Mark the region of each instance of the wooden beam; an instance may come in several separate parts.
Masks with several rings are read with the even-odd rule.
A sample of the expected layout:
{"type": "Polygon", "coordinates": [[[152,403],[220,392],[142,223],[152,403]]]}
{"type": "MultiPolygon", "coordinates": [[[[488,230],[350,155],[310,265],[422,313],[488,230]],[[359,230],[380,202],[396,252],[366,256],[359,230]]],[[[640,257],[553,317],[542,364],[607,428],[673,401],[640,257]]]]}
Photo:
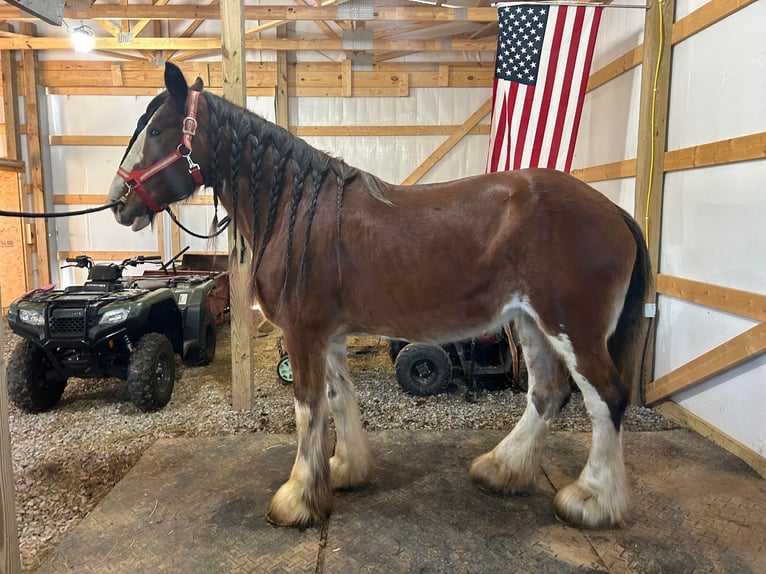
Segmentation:
{"type": "MultiPolygon", "coordinates": [[[[391,137],[449,136],[463,127],[459,125],[390,125],[386,126],[368,125],[338,126],[290,126],[291,133],[300,137],[323,137],[327,136],[344,137],[386,136],[391,137]]],[[[131,136],[80,135],[51,135],[48,142],[53,146],[104,146],[127,147],[131,136]]],[[[487,124],[479,124],[470,129],[466,135],[488,135],[491,127],[487,124]]],[[[579,177],[580,173],[592,169],[601,171],[600,166],[589,168],[572,173],[579,177]]],[[[592,180],[580,177],[584,182],[592,180]]],[[[613,177],[604,177],[601,179],[610,179],[613,177]]],[[[626,164],[630,162],[635,160],[626,160],[626,164]]]]}
{"type": "Polygon", "coordinates": [[[665,154],[665,171],[673,171],[715,165],[766,158],[766,132],[757,133],[670,151],[665,154]]]}
{"type": "MultiPolygon", "coordinates": [[[[6,157],[10,159],[21,159],[21,147],[18,105],[18,93],[16,83],[16,64],[15,59],[10,51],[1,51],[0,56],[0,62],[2,77],[2,92],[5,126],[4,130],[6,149],[6,157]]],[[[10,24],[3,24],[0,29],[11,30],[10,24]]]]}
{"type": "MultiPolygon", "coordinates": [[[[645,17],[645,28],[640,99],[634,206],[634,216],[644,232],[649,252],[652,274],[656,275],[659,265],[662,204],[663,204],[664,160],[667,138],[667,121],[669,101],[671,49],[670,40],[676,0],[649,0],[648,7],[645,17]]],[[[633,402],[640,402],[642,387],[653,378],[654,352],[654,333],[652,332],[645,356],[643,373],[638,373],[631,384],[633,402]]],[[[649,295],[647,303],[656,303],[656,296],[649,295]]]]}
{"type": "Polygon", "coordinates": [[[490,98],[483,104],[451,135],[417,168],[402,182],[402,185],[408,185],[416,183],[419,180],[451,149],[475,126],[491,111],[492,99],[490,98]]]}
{"type": "MultiPolygon", "coordinates": [[[[101,251],[88,249],[87,254],[96,261],[120,261],[140,255],[151,256],[163,256],[162,251],[116,251],[101,251]]],[[[84,253],[81,251],[76,251],[69,250],[65,251],[57,251],[57,257],[61,262],[66,258],[73,258],[84,253]]]]}
{"type": "MultiPolygon", "coordinates": [[[[252,274],[252,253],[248,250],[246,258],[240,263],[240,243],[231,226],[229,233],[229,266],[231,325],[232,408],[242,410],[249,410],[254,405],[255,391],[252,342],[253,336],[253,313],[250,295],[250,281],[252,274]]],[[[220,4],[222,65],[224,97],[231,102],[246,107],[246,70],[244,40],[244,0],[222,0],[220,4]]]]}
{"type": "MultiPolygon", "coordinates": [[[[85,10],[64,9],[64,18],[76,20],[158,20],[214,20],[223,19],[222,13],[213,5],[155,5],[135,4],[121,5],[93,4],[85,10]]],[[[374,7],[374,17],[377,21],[488,22],[497,21],[497,9],[490,7],[449,8],[428,6],[389,6],[379,5],[374,7]]],[[[315,6],[275,5],[246,6],[242,12],[243,20],[339,20],[338,6],[328,5],[315,6]]],[[[37,20],[18,9],[8,6],[0,6],[0,20],[37,20]]]]}
{"type": "MultiPolygon", "coordinates": [[[[757,0],[711,0],[672,25],[671,44],[675,45],[681,42],[752,3],[757,0]]],[[[643,44],[627,51],[608,64],[592,73],[588,82],[587,91],[591,91],[597,88],[642,63],[643,59],[643,44]]]]}
{"type": "MultiPolygon", "coordinates": [[[[95,37],[93,50],[209,50],[214,51],[220,49],[220,39],[212,37],[168,38],[138,37],[126,44],[113,37],[95,37]]],[[[494,52],[497,44],[495,40],[452,39],[448,41],[436,40],[373,40],[371,51],[407,51],[430,52],[455,51],[459,52],[472,51],[481,51],[494,52]]],[[[355,51],[345,47],[342,39],[312,38],[248,38],[245,42],[246,48],[254,50],[323,51],[337,51],[350,52],[355,51]]],[[[0,37],[0,49],[23,50],[29,49],[41,51],[48,50],[59,50],[70,51],[72,47],[69,38],[61,37],[23,37],[0,37]]]]}
{"type": "Polygon", "coordinates": [[[679,405],[670,400],[656,406],[655,410],[673,422],[698,433],[705,438],[718,445],[739,458],[747,464],[761,476],[766,478],[766,458],[759,454],[701,418],[679,405]]]}
{"type": "MultiPolygon", "coordinates": [[[[38,61],[36,53],[30,50],[25,50],[22,55],[23,73],[25,88],[24,101],[27,137],[28,162],[33,210],[39,212],[46,211],[44,180],[42,157],[42,144],[40,133],[40,120],[39,109],[40,105],[37,95],[37,89],[39,85],[38,72],[38,61]]],[[[35,285],[44,285],[50,283],[50,271],[48,249],[47,219],[39,218],[34,220],[34,239],[37,274],[37,281],[35,285]]],[[[20,25],[20,32],[30,36],[36,35],[36,29],[34,25],[23,21],[20,25]]]]}
{"type": "MultiPolygon", "coordinates": [[[[108,197],[106,194],[54,194],[53,199],[54,205],[102,205],[107,203],[108,197]]],[[[126,147],[127,143],[123,146],[126,147]]]]}
{"type": "MultiPolygon", "coordinates": [[[[9,417],[6,366],[3,352],[0,356],[0,571],[4,574],[19,574],[21,570],[20,556],[15,504],[13,470],[11,454],[11,440],[9,428],[9,417]]],[[[0,321],[0,349],[5,349],[4,340],[4,321],[0,321]]],[[[1,300],[0,309],[3,309],[1,300]]]]}
{"type": "Polygon", "coordinates": [[[657,279],[657,293],[708,307],[760,321],[766,321],[766,295],[750,292],[663,274],[658,274],[657,279]]]}
{"type": "Polygon", "coordinates": [[[757,0],[711,0],[681,19],[673,25],[672,40],[673,45],[677,44],[756,1],[757,0]]]}
{"type": "Polygon", "coordinates": [[[676,393],[694,386],[760,355],[766,351],[766,322],[762,322],[679,367],[650,383],[646,389],[646,402],[650,405],[667,398],[676,393]]]}
{"type": "Polygon", "coordinates": [[[584,168],[575,169],[571,171],[572,175],[585,182],[591,182],[632,177],[636,175],[636,159],[627,159],[623,160],[584,168]]]}
{"type": "MultiPolygon", "coordinates": [[[[289,109],[288,86],[288,56],[287,52],[281,51],[276,54],[277,59],[276,82],[274,100],[276,120],[276,124],[286,129],[289,129],[289,109]]],[[[287,26],[284,24],[278,26],[276,31],[277,37],[282,38],[287,37],[287,26]]]]}

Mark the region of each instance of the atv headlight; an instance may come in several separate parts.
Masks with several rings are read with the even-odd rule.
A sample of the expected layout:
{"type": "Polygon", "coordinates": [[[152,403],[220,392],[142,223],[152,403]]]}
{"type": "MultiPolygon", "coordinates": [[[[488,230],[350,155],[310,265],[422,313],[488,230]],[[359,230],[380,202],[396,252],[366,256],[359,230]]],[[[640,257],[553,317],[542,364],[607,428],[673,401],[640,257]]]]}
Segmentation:
{"type": "Polygon", "coordinates": [[[45,324],[45,320],[44,316],[40,311],[32,309],[19,309],[19,317],[20,321],[30,325],[37,326],[42,326],[45,324]]]}
{"type": "Polygon", "coordinates": [[[129,309],[125,308],[119,308],[106,311],[101,317],[99,321],[99,325],[110,325],[122,322],[126,320],[129,314],[129,309]]]}

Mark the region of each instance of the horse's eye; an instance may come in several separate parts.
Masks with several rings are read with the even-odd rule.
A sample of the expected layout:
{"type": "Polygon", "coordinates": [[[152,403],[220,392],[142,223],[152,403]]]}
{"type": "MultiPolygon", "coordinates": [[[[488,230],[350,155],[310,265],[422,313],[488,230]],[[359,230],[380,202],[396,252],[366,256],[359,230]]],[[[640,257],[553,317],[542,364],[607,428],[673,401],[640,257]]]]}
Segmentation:
{"type": "Polygon", "coordinates": [[[155,127],[153,127],[149,129],[149,135],[152,137],[156,137],[160,135],[161,131],[161,130],[155,127]]]}

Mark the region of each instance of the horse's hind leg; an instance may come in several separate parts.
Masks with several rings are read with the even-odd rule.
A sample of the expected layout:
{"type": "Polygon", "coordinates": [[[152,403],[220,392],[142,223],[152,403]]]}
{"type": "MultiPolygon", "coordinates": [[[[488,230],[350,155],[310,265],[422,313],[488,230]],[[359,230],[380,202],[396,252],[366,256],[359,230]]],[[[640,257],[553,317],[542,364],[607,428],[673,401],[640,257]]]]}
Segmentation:
{"type": "Polygon", "coordinates": [[[355,398],[353,385],[349,373],[345,338],[332,340],[327,357],[327,395],[336,430],[335,454],[330,458],[330,474],[333,488],[340,489],[357,487],[368,483],[372,468],[372,461],[366,434],[362,426],[361,415],[355,398]]]}
{"type": "Polygon", "coordinates": [[[570,397],[570,391],[565,368],[534,321],[527,316],[521,316],[516,322],[525,356],[529,377],[526,411],[511,432],[491,451],[480,456],[473,461],[469,474],[472,480],[483,489],[506,494],[518,494],[533,490],[542,454],[545,439],[555,418],[570,397]]]}
{"type": "Polygon", "coordinates": [[[330,442],[325,379],[326,344],[319,343],[313,336],[293,337],[286,330],[284,334],[294,374],[294,392],[298,446],[295,461],[289,478],[278,490],[273,497],[266,517],[271,523],[282,526],[303,526],[323,522],[330,514],[332,503],[332,494],[329,471],[330,442]]]}
{"type": "Polygon", "coordinates": [[[621,437],[621,424],[629,393],[621,380],[605,346],[601,352],[580,353],[575,361],[573,353],[566,353],[571,374],[582,392],[585,404],[592,422],[592,442],[587,462],[577,480],[559,491],[554,500],[554,510],[559,519],[572,525],[593,528],[620,526],[627,519],[630,503],[629,487],[624,464],[621,437]]]}

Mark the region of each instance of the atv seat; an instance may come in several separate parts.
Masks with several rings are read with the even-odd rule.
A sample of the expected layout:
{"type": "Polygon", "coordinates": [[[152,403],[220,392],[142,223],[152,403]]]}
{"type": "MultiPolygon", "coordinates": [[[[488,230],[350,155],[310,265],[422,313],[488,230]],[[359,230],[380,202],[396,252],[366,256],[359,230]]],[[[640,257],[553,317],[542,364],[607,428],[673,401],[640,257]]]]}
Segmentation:
{"type": "Polygon", "coordinates": [[[145,289],[152,290],[160,288],[171,287],[173,279],[163,278],[136,278],[131,285],[132,288],[145,289]]]}

